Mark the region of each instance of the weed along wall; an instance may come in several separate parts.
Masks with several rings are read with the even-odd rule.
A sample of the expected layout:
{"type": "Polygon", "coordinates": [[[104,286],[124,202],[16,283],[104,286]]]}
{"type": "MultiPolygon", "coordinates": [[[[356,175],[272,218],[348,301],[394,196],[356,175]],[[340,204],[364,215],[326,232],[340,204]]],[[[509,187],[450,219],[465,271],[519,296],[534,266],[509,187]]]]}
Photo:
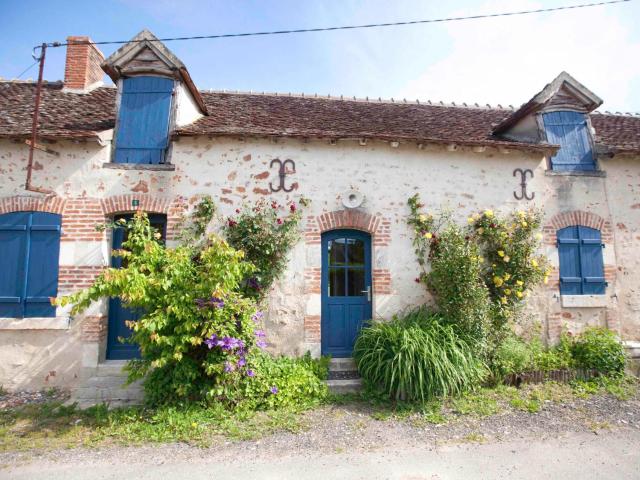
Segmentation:
{"type": "MultiPolygon", "coordinates": [[[[57,157],[36,151],[33,183],[54,190],[55,196],[46,197],[22,191],[28,152],[23,143],[0,140],[0,170],[4,176],[0,191],[0,214],[24,210],[60,213],[62,217],[58,295],[87,286],[102,268],[110,263],[111,235],[93,230],[93,225],[119,214],[139,209],[167,216],[167,245],[176,245],[180,216],[205,195],[213,196],[223,220],[247,203],[265,199],[283,204],[305,197],[312,202],[303,212],[301,239],[291,253],[287,271],[270,295],[265,327],[271,350],[288,354],[321,353],[321,234],[336,228],[361,230],[371,234],[372,292],[373,316],[387,318],[405,307],[429,301],[422,286],[414,281],[419,272],[411,242],[413,234],[407,224],[407,198],[418,192],[428,212],[447,207],[462,224],[470,214],[486,209],[508,211],[537,207],[544,211],[544,251],[554,268],[549,284],[530,297],[527,309],[532,319],[541,323],[545,339],[556,342],[563,327],[578,333],[587,325],[608,326],[630,340],[639,340],[640,277],[638,272],[640,216],[638,157],[616,157],[601,162],[607,176],[571,176],[546,174],[546,159],[540,154],[525,151],[436,146],[401,143],[315,140],[209,137],[181,137],[171,146],[170,164],[148,168],[110,164],[110,143],[57,141],[49,146],[61,154],[57,157]],[[558,288],[558,257],[556,230],[575,224],[597,227],[603,234],[605,275],[608,283],[605,296],[561,299],[558,288]],[[527,195],[536,194],[532,201],[515,199],[514,193],[521,194],[520,176],[513,171],[518,168],[534,172],[527,182],[527,195]],[[343,205],[345,193],[355,191],[362,195],[362,205],[351,210],[343,205]],[[290,159],[282,178],[279,167],[290,159]]],[[[108,302],[101,302],[82,315],[70,316],[66,308],[58,308],[55,318],[0,319],[0,384],[9,389],[73,386],[106,357],[108,302]]]]}

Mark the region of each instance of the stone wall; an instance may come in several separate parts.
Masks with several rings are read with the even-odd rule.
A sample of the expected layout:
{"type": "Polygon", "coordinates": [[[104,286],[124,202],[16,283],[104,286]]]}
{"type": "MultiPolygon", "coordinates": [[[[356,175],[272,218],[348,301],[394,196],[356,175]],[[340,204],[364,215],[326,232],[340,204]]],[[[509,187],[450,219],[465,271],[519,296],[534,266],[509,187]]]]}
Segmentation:
{"type": "MultiPolygon", "coordinates": [[[[406,227],[407,198],[418,191],[429,211],[448,207],[462,223],[469,214],[488,208],[503,212],[535,206],[545,210],[544,250],[555,267],[559,264],[554,231],[568,221],[596,225],[602,230],[608,285],[606,297],[590,304],[563,305],[558,292],[557,272],[549,285],[538,290],[529,300],[528,311],[531,319],[541,323],[546,340],[555,341],[563,327],[578,332],[588,324],[609,325],[629,340],[640,339],[640,274],[638,270],[640,234],[640,165],[637,158],[614,158],[601,163],[607,176],[570,176],[545,174],[546,158],[526,152],[423,146],[401,143],[396,148],[385,142],[338,141],[335,145],[322,140],[215,138],[181,138],[171,146],[171,168],[135,169],[105,164],[110,157],[109,147],[90,143],[57,142],[48,146],[61,153],[58,158],[36,151],[34,184],[55,190],[57,196],[46,199],[23,191],[27,151],[24,144],[0,140],[0,171],[4,175],[0,191],[0,212],[30,209],[46,204],[63,214],[59,290],[61,294],[86,286],[109,261],[109,236],[93,227],[115,214],[139,209],[168,215],[168,244],[175,242],[181,216],[203,194],[212,195],[224,217],[243,204],[263,198],[284,203],[304,196],[313,202],[305,212],[301,242],[291,252],[288,271],[272,291],[266,325],[272,349],[289,354],[318,353],[320,337],[320,233],[336,228],[353,228],[371,233],[373,241],[373,315],[386,318],[406,307],[430,300],[422,287],[413,280],[419,274],[411,243],[411,231],[406,227]],[[296,169],[286,176],[285,183],[292,192],[270,192],[279,182],[277,167],[270,168],[272,159],[293,159],[296,169]],[[532,201],[515,199],[521,178],[513,173],[516,168],[533,170],[527,191],[536,195],[532,201]],[[365,195],[361,208],[346,211],[341,196],[351,189],[365,195]]],[[[68,311],[59,308],[57,330],[29,329],[3,330],[10,322],[0,319],[0,365],[13,365],[0,371],[0,383],[10,388],[44,385],[73,385],[84,370],[89,370],[104,358],[107,308],[103,301],[84,315],[69,319],[68,311]],[[48,334],[56,354],[48,357],[65,359],[55,377],[45,374],[47,363],[38,352],[48,334]]]]}

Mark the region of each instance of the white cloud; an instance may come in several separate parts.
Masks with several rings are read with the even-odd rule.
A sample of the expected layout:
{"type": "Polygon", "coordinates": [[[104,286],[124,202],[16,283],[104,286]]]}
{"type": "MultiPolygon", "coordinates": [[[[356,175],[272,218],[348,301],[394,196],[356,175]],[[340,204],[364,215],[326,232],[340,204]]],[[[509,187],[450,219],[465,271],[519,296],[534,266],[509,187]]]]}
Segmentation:
{"type": "MultiPolygon", "coordinates": [[[[632,15],[633,9],[625,4],[614,6],[589,8],[552,13],[449,23],[446,28],[451,40],[451,50],[445,58],[429,66],[422,75],[408,83],[399,93],[399,97],[475,103],[508,104],[518,105],[528,100],[564,69],[605,101],[602,110],[640,111],[640,95],[631,89],[640,79],[640,41],[633,39],[631,31],[622,20],[622,15],[632,15]]],[[[527,1],[493,1],[482,5],[478,11],[485,13],[540,8],[540,4],[527,1]]]]}

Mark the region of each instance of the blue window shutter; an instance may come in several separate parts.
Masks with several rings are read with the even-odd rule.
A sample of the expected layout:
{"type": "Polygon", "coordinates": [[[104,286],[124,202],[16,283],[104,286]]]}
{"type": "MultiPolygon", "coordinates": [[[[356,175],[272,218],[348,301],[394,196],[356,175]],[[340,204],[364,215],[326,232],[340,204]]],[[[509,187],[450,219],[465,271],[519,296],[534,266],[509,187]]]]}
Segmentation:
{"type": "Polygon", "coordinates": [[[578,227],[566,227],[557,232],[560,267],[560,293],[564,295],[578,295],[582,293],[582,282],[580,256],[580,244],[578,231],[578,227]]]}
{"type": "Polygon", "coordinates": [[[60,233],[61,216],[56,214],[33,212],[19,212],[0,215],[0,249],[2,253],[0,257],[0,317],[6,318],[39,317],[55,317],[55,310],[49,299],[57,294],[60,233]]]}
{"type": "Polygon", "coordinates": [[[31,214],[27,211],[0,215],[0,249],[2,253],[0,257],[0,318],[19,318],[24,316],[24,304],[23,299],[26,276],[26,266],[28,247],[28,228],[31,214]]]}
{"type": "Polygon", "coordinates": [[[28,264],[25,297],[25,317],[55,317],[55,307],[50,304],[50,297],[57,296],[60,237],[61,217],[57,214],[34,212],[31,219],[28,264]]]}
{"type": "Polygon", "coordinates": [[[596,295],[605,293],[605,286],[604,269],[601,236],[598,230],[586,227],[579,227],[581,268],[582,274],[582,286],[583,294],[596,295]]]}
{"type": "Polygon", "coordinates": [[[590,171],[595,170],[595,162],[589,139],[586,117],[583,113],[566,111],[543,113],[543,119],[548,142],[560,145],[560,149],[551,160],[553,170],[578,171],[590,171]]]}
{"type": "Polygon", "coordinates": [[[116,149],[114,161],[118,163],[154,164],[163,163],[166,149],[168,145],[169,121],[173,88],[174,83],[172,79],[156,77],[134,77],[123,80],[123,84],[116,136],[116,149]]]}

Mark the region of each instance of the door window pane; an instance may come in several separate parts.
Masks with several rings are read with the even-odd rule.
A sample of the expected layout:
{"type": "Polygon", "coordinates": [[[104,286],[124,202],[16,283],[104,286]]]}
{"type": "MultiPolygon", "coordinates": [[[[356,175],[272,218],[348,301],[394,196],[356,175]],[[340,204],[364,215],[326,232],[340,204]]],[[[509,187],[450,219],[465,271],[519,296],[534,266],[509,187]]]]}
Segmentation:
{"type": "Polygon", "coordinates": [[[348,264],[351,266],[364,266],[365,256],[365,245],[363,240],[357,239],[348,239],[348,264]]]}
{"type": "Polygon", "coordinates": [[[364,269],[360,268],[348,268],[347,271],[347,279],[348,291],[347,296],[360,296],[364,295],[363,291],[366,287],[365,286],[365,274],[364,269]]]}
{"type": "Polygon", "coordinates": [[[345,296],[345,268],[337,268],[329,268],[328,282],[329,282],[328,288],[329,296],[345,296]]]}
{"type": "Polygon", "coordinates": [[[340,266],[345,265],[346,261],[346,238],[331,240],[328,242],[329,260],[330,265],[335,266],[340,266]]]}

